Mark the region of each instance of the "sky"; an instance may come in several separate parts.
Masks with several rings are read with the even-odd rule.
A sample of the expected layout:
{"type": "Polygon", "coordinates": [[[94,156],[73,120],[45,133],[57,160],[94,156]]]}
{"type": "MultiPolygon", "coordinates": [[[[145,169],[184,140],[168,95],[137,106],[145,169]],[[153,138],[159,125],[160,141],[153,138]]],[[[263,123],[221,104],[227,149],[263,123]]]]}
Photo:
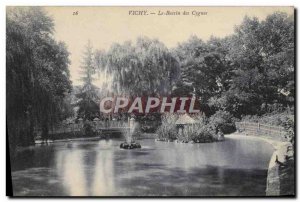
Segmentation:
{"type": "MultiPolygon", "coordinates": [[[[58,40],[66,43],[70,56],[71,63],[70,68],[71,79],[74,85],[80,85],[80,67],[84,49],[89,39],[95,49],[99,49],[108,50],[112,43],[122,43],[129,40],[134,41],[140,36],[145,36],[158,39],[162,42],[169,48],[173,48],[179,43],[187,40],[191,35],[195,35],[204,40],[208,40],[211,36],[222,37],[232,34],[236,25],[240,24],[246,15],[250,17],[257,16],[261,21],[268,15],[276,11],[282,11],[293,15],[294,7],[44,7],[48,14],[54,19],[55,27],[54,37],[58,40]],[[174,13],[180,13],[180,15],[166,15],[167,11],[174,13]],[[135,14],[144,14],[145,10],[148,15],[132,15],[135,14]],[[190,15],[182,15],[185,10],[190,15]],[[202,15],[198,15],[201,11],[202,15]]],[[[95,81],[95,85],[101,85],[102,77],[95,81]]]]}

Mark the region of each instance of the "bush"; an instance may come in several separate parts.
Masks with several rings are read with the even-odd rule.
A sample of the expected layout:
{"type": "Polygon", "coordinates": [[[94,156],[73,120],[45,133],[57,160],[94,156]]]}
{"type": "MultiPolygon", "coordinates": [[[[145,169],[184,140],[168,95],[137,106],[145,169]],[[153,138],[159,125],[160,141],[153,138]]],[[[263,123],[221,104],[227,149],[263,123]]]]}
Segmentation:
{"type": "Polygon", "coordinates": [[[223,134],[228,134],[233,132],[236,130],[235,126],[235,122],[236,120],[229,112],[220,110],[213,115],[209,118],[209,124],[213,131],[214,128],[215,132],[213,133],[217,134],[220,130],[223,134]]]}
{"type": "Polygon", "coordinates": [[[162,116],[162,122],[161,126],[157,129],[158,139],[165,140],[172,140],[177,139],[182,142],[186,142],[193,141],[197,143],[212,142],[218,140],[218,131],[224,134],[231,133],[235,131],[235,120],[232,115],[228,112],[222,111],[218,111],[212,116],[208,119],[202,114],[196,114],[191,116],[196,122],[195,124],[185,125],[181,133],[177,128],[176,123],[179,115],[171,114],[166,114],[162,116]]]}
{"type": "Polygon", "coordinates": [[[162,115],[162,123],[159,127],[157,131],[158,140],[159,139],[169,139],[173,140],[176,139],[177,135],[177,131],[176,124],[175,124],[178,118],[178,115],[174,114],[167,114],[169,113],[162,115]]]}
{"type": "Polygon", "coordinates": [[[85,122],[83,126],[83,131],[86,136],[89,136],[94,135],[95,132],[92,125],[90,124],[92,123],[86,122],[85,122]]]}
{"type": "Polygon", "coordinates": [[[194,124],[193,125],[187,126],[184,128],[182,137],[179,137],[178,139],[185,142],[192,141],[197,143],[212,142],[216,140],[217,140],[217,135],[216,137],[215,129],[206,123],[204,122],[200,123],[194,124]]]}
{"type": "Polygon", "coordinates": [[[184,142],[188,142],[192,140],[197,136],[199,131],[200,131],[201,127],[201,125],[199,124],[194,124],[192,125],[185,125],[182,131],[177,134],[177,139],[180,141],[184,142]]]}
{"type": "Polygon", "coordinates": [[[140,123],[142,133],[143,132],[150,133],[154,133],[160,125],[161,123],[161,114],[159,113],[150,113],[152,114],[148,114],[136,116],[136,121],[140,123]]]}
{"type": "Polygon", "coordinates": [[[277,113],[273,113],[265,114],[261,116],[254,115],[254,116],[247,115],[242,117],[242,121],[253,122],[257,122],[264,124],[277,126],[281,126],[285,127],[286,123],[294,117],[293,113],[289,111],[284,111],[286,112],[277,113]]]}
{"type": "Polygon", "coordinates": [[[294,117],[291,117],[293,118],[289,118],[284,124],[284,127],[287,133],[289,141],[292,143],[293,147],[294,147],[295,132],[294,117]]]}
{"type": "Polygon", "coordinates": [[[182,133],[178,133],[177,137],[179,141],[186,142],[193,141],[197,143],[212,142],[216,140],[217,140],[216,130],[214,126],[209,123],[207,118],[202,114],[196,114],[198,115],[193,115],[192,117],[196,122],[195,124],[189,125],[185,125],[184,129],[183,129],[182,133]]]}
{"type": "Polygon", "coordinates": [[[204,124],[208,124],[208,120],[209,121],[207,117],[206,118],[205,114],[201,113],[197,113],[197,114],[190,115],[192,119],[193,118],[197,123],[204,124]]]}

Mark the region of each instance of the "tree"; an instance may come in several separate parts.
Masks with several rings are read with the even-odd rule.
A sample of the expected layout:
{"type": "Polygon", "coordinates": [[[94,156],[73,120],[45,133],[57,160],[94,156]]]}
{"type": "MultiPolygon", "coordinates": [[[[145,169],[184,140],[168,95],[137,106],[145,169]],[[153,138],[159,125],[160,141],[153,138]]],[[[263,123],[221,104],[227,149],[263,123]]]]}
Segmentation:
{"type": "Polygon", "coordinates": [[[81,75],[82,73],[81,81],[83,82],[83,86],[81,88],[80,92],[75,96],[80,99],[77,103],[78,108],[79,106],[78,113],[78,118],[82,118],[85,121],[90,120],[90,121],[99,116],[99,107],[97,103],[97,101],[98,97],[96,91],[96,87],[92,84],[93,78],[94,73],[95,75],[95,70],[94,55],[92,46],[90,41],[88,41],[88,43],[84,52],[83,60],[81,68],[81,75]]]}
{"type": "Polygon", "coordinates": [[[123,44],[113,44],[106,53],[98,51],[97,57],[95,59],[98,67],[107,72],[112,76],[112,89],[118,94],[124,94],[132,96],[142,95],[146,94],[147,95],[151,94],[158,95],[170,94],[173,86],[179,75],[179,65],[177,61],[163,44],[157,40],[153,40],[146,37],[137,38],[136,44],[133,45],[130,41],[126,42],[123,44]]]}
{"type": "Polygon", "coordinates": [[[283,13],[274,13],[261,22],[256,18],[252,18],[246,17],[241,25],[236,27],[235,34],[230,38],[231,44],[228,54],[233,69],[232,74],[232,78],[230,81],[230,88],[217,99],[213,100],[223,109],[229,110],[233,113],[238,116],[242,114],[262,114],[270,111],[273,105],[279,105],[286,107],[293,104],[294,99],[294,38],[294,26],[292,18],[283,13]]]}
{"type": "Polygon", "coordinates": [[[195,36],[191,36],[188,41],[180,44],[178,46],[174,51],[174,53],[180,62],[181,71],[181,75],[180,79],[177,83],[176,87],[173,93],[177,95],[186,96],[191,95],[191,94],[195,88],[196,95],[200,97],[201,101],[202,109],[206,113],[211,113],[207,105],[210,98],[219,94],[223,91],[228,89],[228,80],[230,77],[229,73],[231,69],[227,57],[227,48],[224,44],[226,39],[223,40],[215,38],[211,38],[208,42],[204,42],[200,39],[195,36]]]}
{"type": "Polygon", "coordinates": [[[7,98],[7,128],[11,149],[18,145],[25,145],[34,144],[34,130],[42,127],[43,135],[47,137],[49,128],[58,122],[63,117],[64,101],[65,97],[71,90],[71,83],[69,79],[69,73],[68,66],[69,62],[67,49],[63,43],[55,41],[52,34],[54,29],[54,25],[52,19],[48,17],[44,10],[38,7],[8,8],[6,18],[7,22],[6,31],[6,42],[7,98]]]}

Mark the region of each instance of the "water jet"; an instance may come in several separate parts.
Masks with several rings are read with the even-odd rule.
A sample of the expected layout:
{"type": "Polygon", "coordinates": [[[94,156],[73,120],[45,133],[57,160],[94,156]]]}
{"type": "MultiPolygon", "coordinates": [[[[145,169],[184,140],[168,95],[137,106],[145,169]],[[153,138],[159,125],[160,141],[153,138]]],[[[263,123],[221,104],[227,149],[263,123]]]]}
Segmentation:
{"type": "Polygon", "coordinates": [[[125,142],[124,142],[120,144],[120,148],[125,149],[132,149],[141,148],[141,147],[140,143],[135,142],[133,138],[133,134],[136,133],[137,133],[138,128],[134,118],[131,118],[129,121],[129,127],[124,133],[125,138],[125,142]]]}

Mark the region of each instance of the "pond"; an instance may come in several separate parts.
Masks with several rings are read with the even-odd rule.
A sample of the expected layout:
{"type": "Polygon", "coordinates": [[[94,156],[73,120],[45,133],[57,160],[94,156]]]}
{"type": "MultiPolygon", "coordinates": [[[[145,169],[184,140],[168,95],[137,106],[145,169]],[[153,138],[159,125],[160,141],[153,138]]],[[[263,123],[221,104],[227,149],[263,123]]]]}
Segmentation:
{"type": "Polygon", "coordinates": [[[189,144],[169,142],[159,142],[152,139],[139,140],[143,149],[129,150],[123,150],[118,147],[123,140],[117,139],[107,140],[85,141],[59,142],[47,145],[39,145],[20,150],[12,161],[12,171],[13,191],[15,196],[254,196],[265,195],[267,171],[270,158],[274,149],[268,144],[258,139],[250,138],[238,138],[231,135],[223,142],[196,144],[189,144]]]}

